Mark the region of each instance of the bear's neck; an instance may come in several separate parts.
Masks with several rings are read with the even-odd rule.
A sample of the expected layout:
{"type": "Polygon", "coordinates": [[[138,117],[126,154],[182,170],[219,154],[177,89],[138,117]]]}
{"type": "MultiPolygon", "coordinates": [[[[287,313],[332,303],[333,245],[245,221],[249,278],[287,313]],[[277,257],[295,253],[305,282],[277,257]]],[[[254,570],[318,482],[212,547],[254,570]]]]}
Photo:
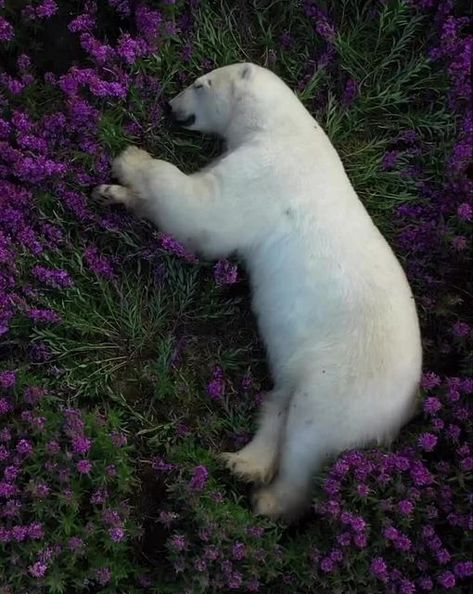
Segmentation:
{"type": "Polygon", "coordinates": [[[276,130],[279,137],[287,133],[292,137],[307,130],[312,128],[315,121],[299,100],[294,95],[290,110],[287,105],[277,105],[270,111],[254,104],[250,105],[246,102],[240,102],[227,128],[222,132],[229,150],[234,150],[242,145],[255,140],[259,137],[274,136],[276,130]]]}

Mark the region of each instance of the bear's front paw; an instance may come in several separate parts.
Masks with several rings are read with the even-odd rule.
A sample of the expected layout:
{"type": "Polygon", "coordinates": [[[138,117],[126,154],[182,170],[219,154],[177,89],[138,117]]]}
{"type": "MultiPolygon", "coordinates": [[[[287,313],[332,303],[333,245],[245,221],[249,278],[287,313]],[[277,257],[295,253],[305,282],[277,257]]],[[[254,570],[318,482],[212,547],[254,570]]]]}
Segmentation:
{"type": "Polygon", "coordinates": [[[151,155],[146,151],[135,146],[129,146],[117,157],[112,161],[112,173],[121,183],[128,186],[133,186],[132,181],[134,172],[141,167],[143,163],[152,159],[151,155]]]}
{"type": "Polygon", "coordinates": [[[123,204],[126,206],[130,206],[133,204],[135,197],[131,190],[122,186],[113,184],[101,184],[93,189],[92,194],[92,198],[97,201],[107,205],[116,203],[123,204]]]}

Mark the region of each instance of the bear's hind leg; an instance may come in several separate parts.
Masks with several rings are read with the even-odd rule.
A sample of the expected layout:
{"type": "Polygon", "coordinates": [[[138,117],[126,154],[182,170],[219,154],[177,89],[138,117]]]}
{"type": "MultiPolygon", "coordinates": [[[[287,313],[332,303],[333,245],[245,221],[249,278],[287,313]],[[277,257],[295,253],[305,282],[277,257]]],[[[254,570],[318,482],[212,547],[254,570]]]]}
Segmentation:
{"type": "Polygon", "coordinates": [[[301,513],[310,502],[313,473],[324,461],[327,455],[327,429],[330,433],[329,419],[325,419],[319,408],[314,406],[313,395],[309,389],[296,391],[290,402],[287,414],[287,419],[281,441],[278,472],[276,478],[268,485],[260,488],[253,494],[253,501],[255,512],[260,515],[264,515],[272,519],[282,518],[289,521],[301,513]]]}

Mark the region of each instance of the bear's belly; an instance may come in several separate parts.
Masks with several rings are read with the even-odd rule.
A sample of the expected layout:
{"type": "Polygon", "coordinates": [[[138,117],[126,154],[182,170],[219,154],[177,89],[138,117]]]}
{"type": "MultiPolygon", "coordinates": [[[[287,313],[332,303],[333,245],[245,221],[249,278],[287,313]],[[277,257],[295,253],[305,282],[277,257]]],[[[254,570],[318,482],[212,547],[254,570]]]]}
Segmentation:
{"type": "Polygon", "coordinates": [[[298,240],[291,242],[286,239],[278,245],[263,246],[260,252],[256,252],[247,260],[251,280],[253,309],[258,321],[259,329],[266,346],[270,365],[275,380],[291,378],[296,382],[301,373],[310,373],[312,369],[330,367],[343,375],[343,367],[351,374],[355,367],[365,371],[367,375],[388,374],[401,362],[416,359],[421,351],[417,315],[411,292],[401,268],[387,245],[381,242],[378,250],[373,251],[380,260],[367,266],[360,257],[353,257],[347,253],[344,261],[339,252],[318,254],[313,246],[302,246],[298,240]]]}

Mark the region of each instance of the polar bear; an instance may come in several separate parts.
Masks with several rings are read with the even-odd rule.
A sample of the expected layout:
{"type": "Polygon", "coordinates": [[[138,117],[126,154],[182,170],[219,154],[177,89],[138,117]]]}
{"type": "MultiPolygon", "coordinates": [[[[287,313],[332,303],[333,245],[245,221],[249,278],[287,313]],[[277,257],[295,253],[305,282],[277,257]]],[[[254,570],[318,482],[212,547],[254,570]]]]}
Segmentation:
{"type": "Polygon", "coordinates": [[[290,520],[309,504],[313,474],[327,458],[349,448],[389,443],[414,412],[421,371],[422,358],[420,332],[414,298],[400,264],[361,203],[330,140],[295,95],[273,72],[246,62],[217,69],[201,77],[169,102],[173,118],[187,129],[218,135],[226,140],[226,153],[202,170],[188,176],[168,162],[156,160],[139,148],[129,147],[113,162],[113,172],[122,185],[99,185],[96,194],[138,210],[189,248],[212,260],[237,254],[244,260],[250,279],[253,307],[267,352],[275,386],[263,403],[259,427],[252,441],[238,452],[220,455],[230,470],[243,479],[258,484],[253,498],[256,513],[290,520]]]}

